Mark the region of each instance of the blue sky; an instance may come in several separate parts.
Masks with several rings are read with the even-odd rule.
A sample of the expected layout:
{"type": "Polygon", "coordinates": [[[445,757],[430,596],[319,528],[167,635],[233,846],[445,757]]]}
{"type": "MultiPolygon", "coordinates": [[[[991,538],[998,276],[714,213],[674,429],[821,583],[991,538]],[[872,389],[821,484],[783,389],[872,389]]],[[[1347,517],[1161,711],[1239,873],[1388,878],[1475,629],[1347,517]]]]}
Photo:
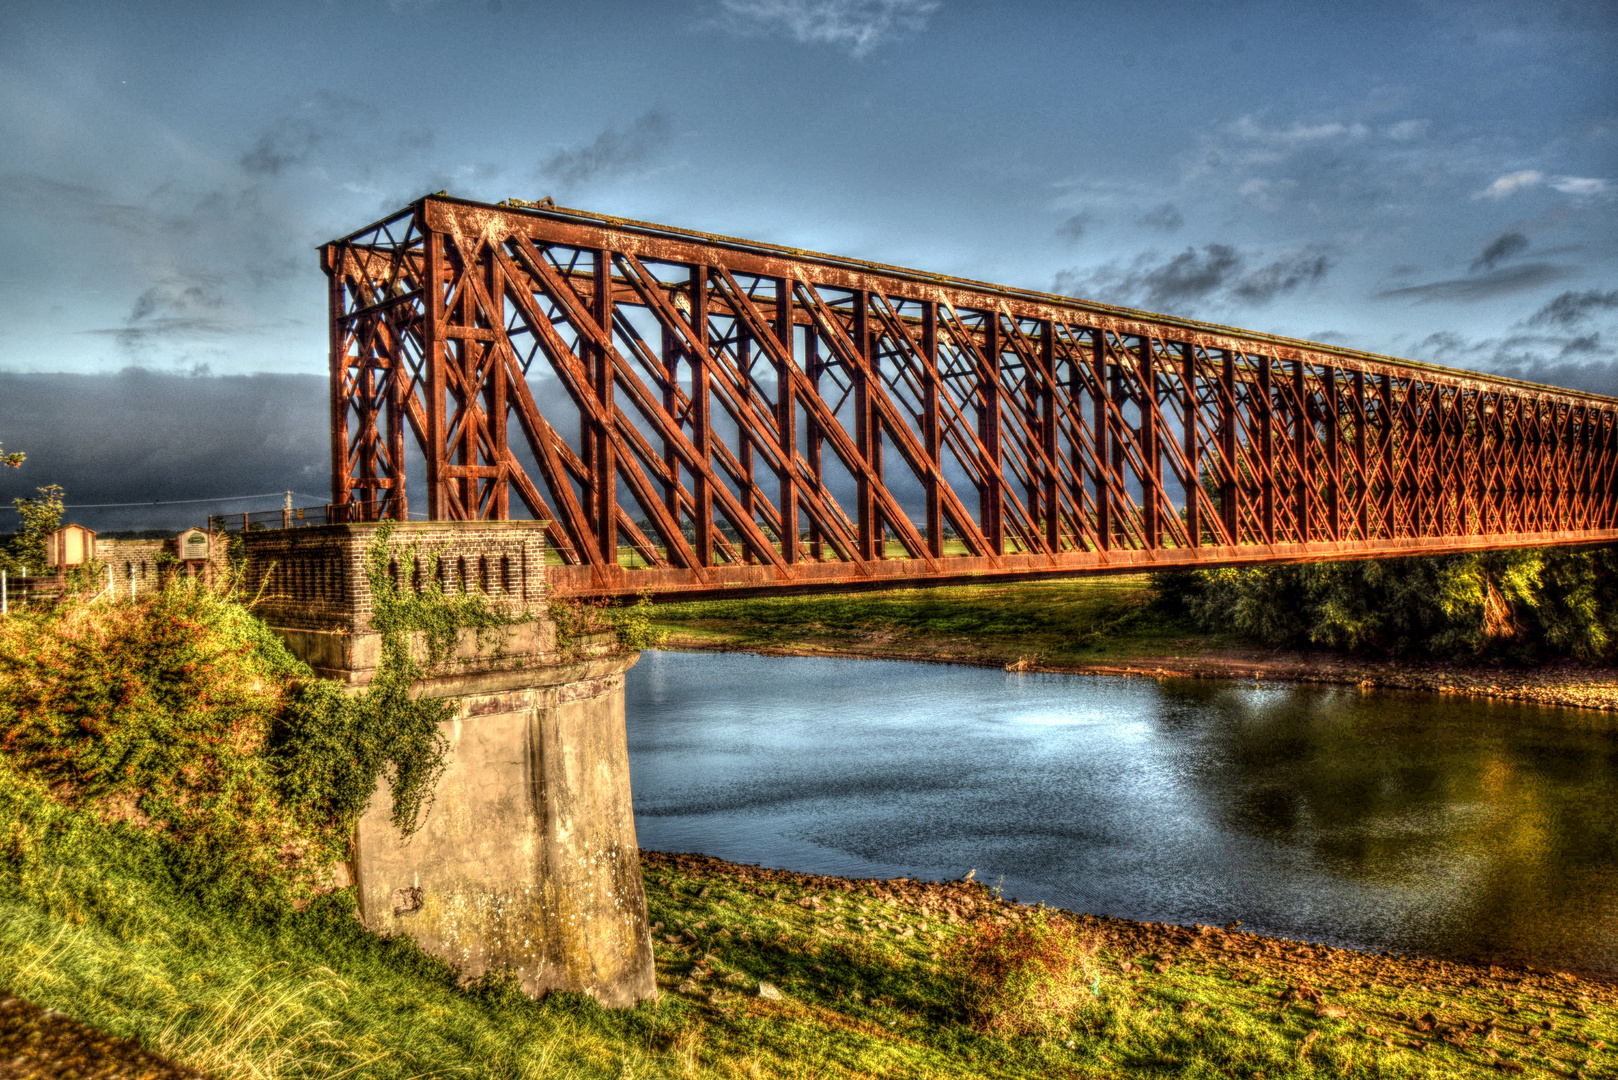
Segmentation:
{"type": "MultiPolygon", "coordinates": [[[[325,369],[324,285],[314,248],[434,189],[483,200],[550,195],[567,205],[1139,307],[1618,394],[1618,6],[1606,3],[968,3],[963,0],[689,0],[555,4],[513,0],[347,0],[343,2],[75,3],[9,4],[0,50],[0,317],[0,372],[322,373],[325,369]]],[[[0,442],[20,419],[0,400],[0,442]]]]}
{"type": "Polygon", "coordinates": [[[321,281],[312,248],[431,189],[490,200],[551,195],[570,205],[1163,310],[1381,351],[1486,367],[1612,360],[1618,299],[1618,9],[1610,4],[974,4],[944,0],[695,0],[658,3],[540,4],[517,0],[357,0],[343,3],[19,4],[0,47],[0,133],[4,154],[3,370],[105,371],[135,363],[160,369],[317,372],[325,367],[321,281]]]}

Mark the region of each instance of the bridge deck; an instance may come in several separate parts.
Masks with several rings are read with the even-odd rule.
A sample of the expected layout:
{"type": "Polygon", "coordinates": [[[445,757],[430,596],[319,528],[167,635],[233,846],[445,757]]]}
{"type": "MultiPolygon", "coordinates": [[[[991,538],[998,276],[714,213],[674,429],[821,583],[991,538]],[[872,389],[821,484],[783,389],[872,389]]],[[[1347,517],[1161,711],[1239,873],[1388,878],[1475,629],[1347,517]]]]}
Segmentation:
{"type": "Polygon", "coordinates": [[[536,204],[487,205],[433,195],[322,250],[331,285],[333,503],[353,520],[408,517],[406,430],[424,460],[425,515],[436,520],[542,518],[564,565],[550,569],[551,587],[569,593],[700,593],[747,589],[926,583],[995,576],[1315,560],[1618,540],[1618,400],[1048,295],[536,204]]]}

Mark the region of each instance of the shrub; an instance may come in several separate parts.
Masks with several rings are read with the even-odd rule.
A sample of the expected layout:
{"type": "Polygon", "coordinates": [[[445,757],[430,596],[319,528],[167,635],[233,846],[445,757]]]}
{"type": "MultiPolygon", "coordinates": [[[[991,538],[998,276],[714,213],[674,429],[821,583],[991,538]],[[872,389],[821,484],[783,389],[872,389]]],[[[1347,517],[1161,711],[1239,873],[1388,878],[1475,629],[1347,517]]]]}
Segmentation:
{"type": "Polygon", "coordinates": [[[342,848],[328,821],[308,820],[296,805],[282,804],[278,773],[265,749],[287,694],[286,673],[300,667],[283,646],[240,606],[206,588],[177,585],[132,602],[96,603],[73,598],[54,609],[0,620],[0,754],[49,784],[56,799],[97,807],[107,815],[147,823],[170,851],[172,872],[190,885],[259,897],[286,896],[306,855],[323,862],[342,848]]]}
{"type": "Polygon", "coordinates": [[[455,713],[453,703],[412,693],[424,670],[409,650],[413,634],[425,639],[428,666],[445,658],[463,627],[491,631],[506,621],[478,597],[445,598],[435,586],[402,597],[391,585],[386,563],[389,528],[382,528],[366,556],[376,606],[372,622],[383,638],[382,660],[372,684],[359,694],[316,676],[235,596],[231,582],[217,588],[183,579],[133,600],[105,601],[71,593],[61,604],[0,619],[0,759],[47,784],[52,798],[143,827],[163,852],[163,862],[176,883],[204,898],[277,910],[310,894],[331,864],[344,857],[356,822],[384,777],[392,794],[392,822],[407,836],[420,826],[445,763],[441,725],[455,713]]]}
{"type": "Polygon", "coordinates": [[[959,936],[944,959],[944,970],[968,1023],[982,1032],[1009,1035],[1048,1033],[1066,1022],[1081,1006],[1094,999],[1093,986],[1098,974],[1094,961],[1096,944],[1083,936],[1071,922],[1039,912],[1027,918],[1004,924],[988,919],[978,920],[959,936]]]}
{"type": "Polygon", "coordinates": [[[20,497],[13,499],[13,507],[20,520],[18,531],[12,535],[7,552],[0,552],[0,567],[14,573],[27,569],[34,574],[45,574],[46,537],[60,525],[63,509],[63,489],[56,485],[37,488],[35,498],[20,497]]]}
{"type": "Polygon", "coordinates": [[[668,631],[655,629],[653,625],[653,604],[650,592],[642,592],[635,604],[614,610],[609,617],[622,647],[628,650],[640,650],[660,647],[668,638],[668,631]]]}
{"type": "Polygon", "coordinates": [[[580,647],[581,639],[585,636],[614,629],[614,625],[607,613],[610,602],[606,595],[592,598],[563,597],[552,599],[548,607],[548,614],[555,627],[558,651],[568,654],[580,647]]]}

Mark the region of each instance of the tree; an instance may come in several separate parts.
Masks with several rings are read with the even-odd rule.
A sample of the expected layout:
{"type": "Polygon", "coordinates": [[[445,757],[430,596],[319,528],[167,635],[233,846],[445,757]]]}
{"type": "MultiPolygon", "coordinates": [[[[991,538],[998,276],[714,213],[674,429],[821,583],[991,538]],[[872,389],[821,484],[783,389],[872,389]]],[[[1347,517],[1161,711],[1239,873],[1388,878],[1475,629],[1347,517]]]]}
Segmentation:
{"type": "Polygon", "coordinates": [[[14,452],[7,454],[3,452],[3,444],[0,444],[0,466],[19,468],[26,459],[26,454],[22,452],[14,452]]]}
{"type": "Polygon", "coordinates": [[[37,488],[34,498],[17,497],[13,501],[14,508],[21,519],[21,526],[11,541],[9,553],[13,568],[39,572],[46,564],[46,537],[60,526],[64,508],[62,498],[64,491],[58,484],[37,488]]]}

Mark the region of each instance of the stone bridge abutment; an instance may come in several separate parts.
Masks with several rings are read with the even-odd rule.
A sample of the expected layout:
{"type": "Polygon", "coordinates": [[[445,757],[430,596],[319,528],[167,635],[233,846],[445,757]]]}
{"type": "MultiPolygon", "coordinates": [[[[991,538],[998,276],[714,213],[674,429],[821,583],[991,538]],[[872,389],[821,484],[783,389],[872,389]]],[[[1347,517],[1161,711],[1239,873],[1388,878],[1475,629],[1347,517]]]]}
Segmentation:
{"type": "MultiPolygon", "coordinates": [[[[624,676],[639,654],[621,651],[613,634],[598,634],[560,649],[546,606],[544,522],[397,523],[387,540],[388,573],[402,590],[419,585],[436,564],[445,593],[477,591],[513,622],[493,632],[461,631],[451,657],[427,670],[418,692],[453,702],[455,715],[445,722],[446,766],[418,832],[406,838],[391,822],[391,797],[384,777],[357,827],[352,870],[362,920],[375,933],[407,935],[470,977],[508,968],[530,994],[572,990],[618,1008],[657,995],[633,817],[624,712],[624,676]]],[[[246,579],[267,584],[256,610],[317,673],[361,690],[374,679],[382,648],[366,566],[379,525],[353,524],[245,533],[246,579]]]]}

